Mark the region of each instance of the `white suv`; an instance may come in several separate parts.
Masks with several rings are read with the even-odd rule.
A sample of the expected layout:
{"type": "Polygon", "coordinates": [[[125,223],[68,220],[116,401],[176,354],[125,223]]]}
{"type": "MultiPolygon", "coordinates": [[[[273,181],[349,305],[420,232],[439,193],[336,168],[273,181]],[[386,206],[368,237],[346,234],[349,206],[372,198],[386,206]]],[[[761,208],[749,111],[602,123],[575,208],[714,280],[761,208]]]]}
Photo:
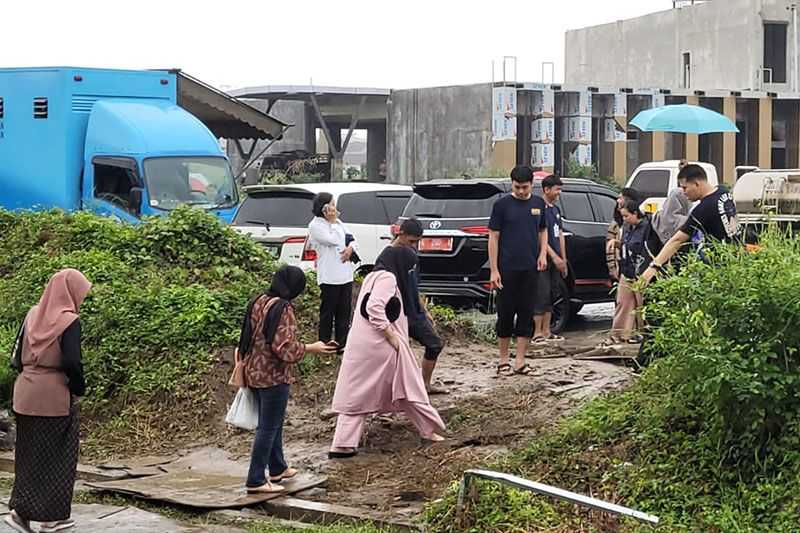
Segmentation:
{"type": "Polygon", "coordinates": [[[257,185],[244,188],[246,195],[233,220],[233,229],[249,235],[269,249],[272,254],[282,262],[309,270],[315,268],[316,252],[307,248],[308,225],[312,218],[312,200],[317,193],[328,192],[334,196],[343,221],[358,243],[361,262],[356,268],[366,271],[371,269],[377,256],[392,241],[391,227],[401,215],[412,193],[411,186],[370,183],[343,183],[342,182],[286,185],[257,185]]]}

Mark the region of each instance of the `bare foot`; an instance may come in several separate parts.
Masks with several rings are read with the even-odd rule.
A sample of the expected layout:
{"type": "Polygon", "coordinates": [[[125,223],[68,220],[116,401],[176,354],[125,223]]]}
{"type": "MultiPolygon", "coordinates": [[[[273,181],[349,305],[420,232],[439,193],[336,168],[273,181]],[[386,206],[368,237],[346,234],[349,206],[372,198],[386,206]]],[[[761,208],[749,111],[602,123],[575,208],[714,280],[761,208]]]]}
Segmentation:
{"type": "Polygon", "coordinates": [[[435,433],[434,432],[431,436],[426,439],[427,440],[434,442],[441,442],[447,439],[444,439],[446,438],[435,433]]]}

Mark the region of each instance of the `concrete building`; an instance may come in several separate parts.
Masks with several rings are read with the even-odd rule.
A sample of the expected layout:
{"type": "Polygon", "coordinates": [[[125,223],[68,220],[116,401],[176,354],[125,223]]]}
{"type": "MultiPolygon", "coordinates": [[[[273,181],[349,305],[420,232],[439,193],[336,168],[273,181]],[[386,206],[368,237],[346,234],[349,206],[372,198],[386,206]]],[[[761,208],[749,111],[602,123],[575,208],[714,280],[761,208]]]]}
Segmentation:
{"type": "Polygon", "coordinates": [[[267,155],[291,151],[305,152],[311,155],[316,154],[322,149],[329,153],[331,161],[331,175],[333,180],[344,180],[345,156],[356,128],[366,130],[366,161],[367,179],[376,181],[384,179],[387,139],[387,116],[390,91],[385,89],[302,86],[262,86],[232,90],[230,94],[293,125],[281,140],[269,144],[265,142],[229,145],[228,151],[237,170],[251,160],[267,155]],[[317,146],[318,129],[325,138],[324,146],[317,146]]]}
{"type": "Polygon", "coordinates": [[[798,2],[791,0],[712,0],[694,5],[687,2],[680,3],[683,7],[607,24],[568,31],[566,35],[565,58],[565,83],[600,86],[698,89],[759,90],[778,92],[798,92],[798,2]]]}

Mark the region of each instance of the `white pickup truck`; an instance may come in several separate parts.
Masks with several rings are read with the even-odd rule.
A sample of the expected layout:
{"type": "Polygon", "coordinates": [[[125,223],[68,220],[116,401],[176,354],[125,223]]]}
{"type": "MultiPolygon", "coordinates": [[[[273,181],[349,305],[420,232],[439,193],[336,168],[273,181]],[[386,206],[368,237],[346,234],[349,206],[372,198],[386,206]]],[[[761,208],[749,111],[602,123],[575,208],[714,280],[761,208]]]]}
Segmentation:
{"type": "MultiPolygon", "coordinates": [[[[656,162],[645,163],[637,167],[627,182],[626,187],[637,189],[644,199],[643,204],[643,210],[651,214],[659,211],[669,193],[679,187],[677,178],[680,168],[680,160],[668,160],[656,162]]],[[[699,164],[706,172],[709,183],[714,186],[718,186],[718,178],[716,168],[711,164],[699,162],[690,162],[690,164],[699,164]]]]}

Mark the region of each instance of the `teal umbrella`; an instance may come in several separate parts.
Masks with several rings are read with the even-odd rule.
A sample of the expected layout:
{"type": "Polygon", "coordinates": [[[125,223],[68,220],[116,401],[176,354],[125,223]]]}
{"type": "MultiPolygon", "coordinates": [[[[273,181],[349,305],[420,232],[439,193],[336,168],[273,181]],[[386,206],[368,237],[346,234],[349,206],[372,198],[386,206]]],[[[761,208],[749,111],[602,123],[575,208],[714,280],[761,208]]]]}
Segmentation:
{"type": "Polygon", "coordinates": [[[670,105],[646,110],[641,112],[629,123],[643,131],[657,131],[681,133],[699,134],[733,132],[738,134],[739,130],[734,122],[724,115],[703,107],[692,105],[683,104],[679,105],[670,105]]]}

